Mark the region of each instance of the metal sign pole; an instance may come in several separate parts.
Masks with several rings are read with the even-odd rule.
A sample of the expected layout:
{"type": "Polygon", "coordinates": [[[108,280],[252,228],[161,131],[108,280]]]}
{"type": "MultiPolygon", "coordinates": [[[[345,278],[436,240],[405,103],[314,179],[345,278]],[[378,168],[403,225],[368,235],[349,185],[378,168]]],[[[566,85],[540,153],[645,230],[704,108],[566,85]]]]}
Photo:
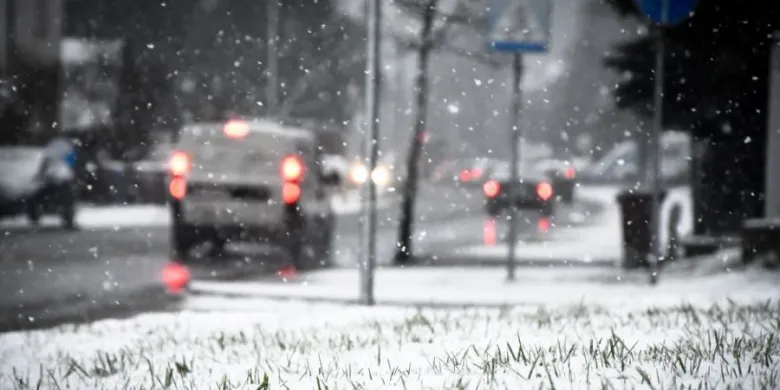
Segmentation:
{"type": "Polygon", "coordinates": [[[377,165],[379,142],[379,109],[381,70],[380,65],[380,40],[381,0],[371,0],[369,4],[368,23],[368,58],[367,65],[368,69],[366,87],[367,113],[369,136],[366,143],[366,153],[369,159],[369,176],[367,182],[368,203],[365,215],[365,224],[366,260],[362,296],[363,304],[370,305],[375,305],[374,288],[374,276],[376,265],[376,227],[377,223],[376,202],[377,193],[375,184],[371,176],[377,165]]]}
{"type": "Polygon", "coordinates": [[[522,128],[519,122],[522,97],[522,81],[523,71],[522,54],[518,52],[513,54],[512,79],[512,93],[510,109],[510,143],[511,147],[510,178],[510,185],[508,189],[508,193],[510,201],[511,216],[509,222],[509,229],[507,237],[508,254],[507,257],[507,277],[508,281],[514,281],[516,277],[515,273],[516,269],[516,250],[518,230],[518,208],[515,202],[517,185],[519,178],[518,166],[520,158],[520,144],[523,137],[522,128]]]}
{"type": "Polygon", "coordinates": [[[663,132],[663,104],[665,69],[665,50],[664,29],[668,20],[669,6],[669,0],[665,0],[663,4],[661,25],[659,25],[656,40],[655,76],[654,81],[654,107],[653,128],[648,144],[650,161],[648,176],[652,191],[650,227],[650,254],[649,258],[650,272],[650,283],[655,284],[658,278],[659,262],[662,255],[659,238],[660,232],[661,202],[662,181],[660,168],[661,160],[661,139],[663,132]]]}

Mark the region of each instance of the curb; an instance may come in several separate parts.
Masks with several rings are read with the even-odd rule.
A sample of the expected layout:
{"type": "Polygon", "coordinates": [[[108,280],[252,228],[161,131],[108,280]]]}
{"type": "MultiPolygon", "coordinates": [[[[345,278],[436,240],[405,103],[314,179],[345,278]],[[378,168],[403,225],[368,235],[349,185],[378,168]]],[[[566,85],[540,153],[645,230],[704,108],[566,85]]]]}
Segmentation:
{"type": "Polygon", "coordinates": [[[126,318],[139,314],[160,311],[165,311],[181,300],[183,296],[169,294],[161,284],[154,284],[114,293],[95,296],[81,295],[76,298],[76,294],[69,296],[68,299],[51,302],[47,304],[39,303],[22,307],[4,307],[0,309],[4,314],[0,321],[0,333],[35,330],[51,328],[65,324],[83,324],[102,319],[117,319],[126,318]]]}

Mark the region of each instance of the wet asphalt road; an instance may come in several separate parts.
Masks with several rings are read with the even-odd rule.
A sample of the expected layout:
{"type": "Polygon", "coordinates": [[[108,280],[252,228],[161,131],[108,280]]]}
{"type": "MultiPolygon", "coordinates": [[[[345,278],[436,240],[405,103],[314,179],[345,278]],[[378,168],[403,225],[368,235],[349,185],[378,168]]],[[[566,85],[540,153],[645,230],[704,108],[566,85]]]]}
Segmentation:
{"type": "MultiPolygon", "coordinates": [[[[169,261],[169,228],[162,226],[93,229],[86,227],[74,232],[43,228],[35,231],[25,227],[0,228],[0,331],[50,326],[63,322],[76,322],[164,309],[177,298],[165,293],[160,276],[161,270],[169,261]]],[[[485,218],[478,193],[451,188],[425,188],[417,206],[418,220],[415,252],[424,254],[446,251],[456,245],[478,244],[482,242],[482,222],[485,218]],[[436,234],[448,229],[449,235],[436,234]]],[[[197,266],[191,270],[195,279],[245,279],[273,273],[278,269],[280,256],[239,253],[228,258],[197,266]]],[[[356,260],[360,227],[358,215],[339,215],[335,247],[337,264],[341,266],[352,266],[356,260]]],[[[392,255],[398,209],[397,205],[379,211],[378,250],[380,263],[387,263],[392,255]]],[[[526,230],[535,230],[535,223],[524,225],[526,230]]]]}

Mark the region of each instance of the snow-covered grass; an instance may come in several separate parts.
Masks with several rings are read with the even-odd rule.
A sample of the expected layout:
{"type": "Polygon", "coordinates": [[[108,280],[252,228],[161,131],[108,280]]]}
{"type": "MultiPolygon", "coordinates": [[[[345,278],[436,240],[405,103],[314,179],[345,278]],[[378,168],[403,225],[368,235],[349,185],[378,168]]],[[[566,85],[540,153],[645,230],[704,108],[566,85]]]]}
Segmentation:
{"type": "MultiPolygon", "coordinates": [[[[398,389],[647,388],[738,388],[771,389],[780,387],[780,308],[778,291],[764,275],[755,274],[750,281],[746,275],[721,275],[708,282],[720,285],[718,297],[696,296],[697,282],[689,283],[688,294],[665,294],[665,299],[632,300],[637,294],[624,294],[620,286],[608,297],[538,305],[530,304],[493,309],[479,308],[440,309],[415,307],[364,307],[261,300],[253,300],[252,311],[163,314],[147,314],[128,320],[108,320],[81,326],[63,326],[53,330],[0,335],[0,389],[154,389],[398,389]]],[[[655,295],[648,287],[644,294],[655,295]]]]}

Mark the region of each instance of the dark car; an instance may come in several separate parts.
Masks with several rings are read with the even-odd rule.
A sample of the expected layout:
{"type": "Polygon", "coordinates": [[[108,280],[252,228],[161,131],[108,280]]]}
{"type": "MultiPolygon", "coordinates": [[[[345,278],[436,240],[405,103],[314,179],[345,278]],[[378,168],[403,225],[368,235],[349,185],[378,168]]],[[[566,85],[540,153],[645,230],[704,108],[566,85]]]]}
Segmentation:
{"type": "Polygon", "coordinates": [[[521,171],[518,180],[513,182],[510,177],[509,164],[504,165],[495,169],[488,180],[483,183],[482,187],[485,198],[485,209],[493,217],[509,210],[514,204],[518,209],[539,211],[543,217],[553,217],[556,207],[556,201],[554,189],[549,178],[539,173],[521,171]],[[514,191],[514,196],[510,198],[510,191],[514,191]]]}
{"type": "Polygon", "coordinates": [[[35,147],[0,147],[0,217],[14,217],[25,214],[33,224],[38,224],[44,215],[56,215],[60,217],[64,228],[73,230],[76,226],[75,219],[77,199],[77,186],[73,168],[74,160],[72,151],[63,152],[62,148],[54,147],[47,148],[35,147]]]}
{"type": "Polygon", "coordinates": [[[210,243],[213,255],[221,254],[226,243],[236,241],[257,241],[284,250],[296,268],[312,268],[329,265],[335,218],[329,199],[329,188],[337,184],[337,178],[322,173],[319,162],[322,158],[315,133],[311,130],[281,126],[272,122],[232,120],[222,123],[194,123],[183,127],[169,163],[169,177],[167,186],[173,221],[171,228],[173,255],[180,261],[190,260],[189,251],[201,243],[210,243]]]}
{"type": "Polygon", "coordinates": [[[577,172],[582,170],[585,166],[585,162],[574,159],[569,160],[547,159],[536,161],[533,165],[532,171],[540,173],[550,178],[556,196],[562,203],[571,204],[574,200],[574,194],[577,183],[577,172]]]}

